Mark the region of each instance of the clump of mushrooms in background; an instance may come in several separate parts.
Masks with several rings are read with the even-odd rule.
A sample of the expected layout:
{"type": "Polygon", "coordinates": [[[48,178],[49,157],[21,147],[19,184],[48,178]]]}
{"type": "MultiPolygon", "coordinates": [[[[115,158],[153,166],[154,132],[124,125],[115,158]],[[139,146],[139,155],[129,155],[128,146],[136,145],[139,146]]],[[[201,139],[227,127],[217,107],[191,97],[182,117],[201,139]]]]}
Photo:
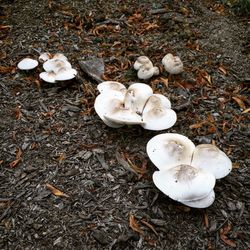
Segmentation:
{"type": "Polygon", "coordinates": [[[177,119],[176,113],[171,108],[171,104],[168,98],[160,94],[153,94],[153,91],[151,87],[143,83],[136,83],[132,84],[127,88],[121,83],[113,81],[105,81],[96,86],[100,93],[97,97],[96,96],[94,107],[97,114],[104,122],[107,125],[114,128],[118,128],[123,126],[137,124],[148,130],[161,130],[169,128],[173,126],[177,119]]]}
{"type": "MultiPolygon", "coordinates": [[[[72,79],[77,75],[77,71],[74,69],[72,67],[66,56],[60,53],[57,53],[53,56],[49,53],[46,52],[41,54],[38,58],[39,62],[43,63],[43,69],[46,71],[41,73],[40,72],[39,76],[43,81],[51,83],[54,83],[58,81],[64,81],[72,79]]],[[[17,67],[22,70],[29,70],[33,69],[39,65],[38,61],[30,58],[24,58],[18,63],[17,67]]]]}
{"type": "Polygon", "coordinates": [[[159,75],[159,68],[154,66],[153,65],[153,64],[149,58],[145,56],[142,56],[138,57],[134,64],[134,68],[137,72],[137,77],[140,79],[147,80],[151,78],[151,77],[155,75],[159,75]]]}
{"type": "Polygon", "coordinates": [[[154,136],[147,144],[147,153],[150,159],[159,170],[153,173],[153,181],[157,188],[172,199],[182,203],[190,207],[199,208],[205,208],[211,206],[215,199],[214,187],[216,179],[220,179],[228,175],[232,169],[232,163],[228,156],[218,148],[211,144],[203,144],[196,146],[194,144],[190,139],[182,135],[173,133],[167,133],[154,136]]]}

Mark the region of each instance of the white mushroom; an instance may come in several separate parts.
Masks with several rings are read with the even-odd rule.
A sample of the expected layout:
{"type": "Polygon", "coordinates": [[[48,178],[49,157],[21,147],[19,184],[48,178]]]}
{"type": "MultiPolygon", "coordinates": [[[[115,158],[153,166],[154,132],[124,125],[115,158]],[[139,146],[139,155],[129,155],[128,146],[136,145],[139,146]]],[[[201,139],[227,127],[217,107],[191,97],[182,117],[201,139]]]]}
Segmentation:
{"type": "Polygon", "coordinates": [[[45,62],[49,60],[50,58],[51,60],[51,56],[52,57],[50,53],[46,52],[44,53],[43,53],[39,56],[38,60],[41,62],[45,62]]]}
{"type": "Polygon", "coordinates": [[[142,66],[146,64],[147,64],[151,67],[153,67],[153,65],[149,58],[145,56],[141,56],[139,57],[138,57],[134,64],[134,68],[135,70],[139,70],[141,67],[142,66]]]}
{"type": "Polygon", "coordinates": [[[68,58],[64,55],[61,53],[56,53],[53,57],[53,59],[58,59],[66,61],[68,61],[68,58]]]}
{"type": "Polygon", "coordinates": [[[56,74],[53,72],[43,72],[39,74],[39,77],[46,82],[53,83],[55,83],[56,79],[55,80],[56,74]]]}
{"type": "Polygon", "coordinates": [[[192,156],[195,146],[191,140],[184,136],[179,134],[171,133],[164,133],[166,134],[161,134],[154,137],[147,143],[146,151],[150,159],[158,169],[162,170],[171,168],[181,164],[185,164],[190,165],[192,156]]]}
{"type": "Polygon", "coordinates": [[[57,81],[62,81],[69,80],[75,78],[76,74],[77,76],[77,71],[75,69],[63,67],[59,69],[56,74],[55,79],[57,81]]]}
{"type": "Polygon", "coordinates": [[[167,109],[163,107],[157,107],[145,113],[143,113],[143,120],[144,124],[142,124],[142,126],[144,129],[151,130],[162,130],[167,129],[171,127],[176,123],[177,117],[175,111],[171,109],[167,109]]]}
{"type": "Polygon", "coordinates": [[[204,208],[208,207],[212,205],[215,199],[215,193],[213,189],[207,196],[201,199],[196,200],[192,201],[181,201],[181,203],[190,207],[197,208],[204,208]]]}
{"type": "Polygon", "coordinates": [[[232,169],[232,163],[228,156],[218,148],[216,146],[209,144],[202,144],[197,146],[194,150],[193,157],[191,165],[197,168],[201,168],[211,173],[215,176],[216,180],[224,177],[230,173],[232,169]]]}
{"type": "Polygon", "coordinates": [[[166,71],[171,74],[178,74],[182,72],[183,72],[183,64],[181,60],[178,56],[173,56],[173,55],[169,53],[170,54],[165,55],[163,59],[162,60],[162,64],[163,64],[166,71]]]}
{"type": "Polygon", "coordinates": [[[145,113],[156,107],[162,107],[171,109],[171,103],[169,99],[165,96],[161,94],[152,94],[148,99],[144,108],[143,113],[145,113]]]}
{"type": "Polygon", "coordinates": [[[105,116],[113,112],[113,110],[118,109],[123,105],[124,96],[121,92],[113,90],[111,90],[107,92],[104,92],[96,97],[94,105],[95,110],[98,115],[103,121],[104,123],[110,127],[117,128],[121,127],[125,124],[117,123],[113,122],[105,118],[105,116]]]}
{"type": "Polygon", "coordinates": [[[18,64],[17,67],[21,70],[29,70],[33,69],[38,66],[38,61],[30,58],[26,58],[22,59],[18,64]]]}
{"type": "Polygon", "coordinates": [[[139,124],[143,124],[141,116],[129,109],[124,108],[122,104],[121,106],[114,109],[109,114],[105,115],[104,116],[105,119],[112,122],[122,124],[132,125],[139,124]]]}
{"type": "Polygon", "coordinates": [[[149,97],[153,94],[153,90],[152,89],[149,85],[142,83],[135,83],[131,85],[130,85],[125,95],[124,103],[124,107],[132,109],[133,111],[138,113],[141,114],[146,103],[149,97]]]}
{"type": "Polygon", "coordinates": [[[170,198],[180,202],[191,202],[203,199],[209,195],[212,191],[215,185],[215,177],[210,173],[201,169],[197,169],[191,166],[187,165],[179,165],[172,168],[162,171],[163,170],[154,172],[153,177],[153,181],[157,187],[159,189],[165,194],[170,197],[170,198]]]}
{"type": "Polygon", "coordinates": [[[159,69],[158,67],[154,67],[149,64],[146,64],[141,66],[137,73],[138,78],[141,79],[146,80],[151,78],[152,76],[160,74],[159,73],[159,69]]]}
{"type": "Polygon", "coordinates": [[[97,88],[100,93],[102,93],[106,91],[114,90],[119,91],[123,93],[127,92],[126,91],[126,87],[122,84],[118,82],[114,81],[105,81],[103,82],[99,84],[98,84],[97,88]]]}
{"type": "Polygon", "coordinates": [[[72,67],[71,65],[68,61],[60,59],[51,59],[47,61],[43,64],[44,71],[48,72],[52,71],[56,73],[62,68],[63,68],[71,69],[72,67]]]}

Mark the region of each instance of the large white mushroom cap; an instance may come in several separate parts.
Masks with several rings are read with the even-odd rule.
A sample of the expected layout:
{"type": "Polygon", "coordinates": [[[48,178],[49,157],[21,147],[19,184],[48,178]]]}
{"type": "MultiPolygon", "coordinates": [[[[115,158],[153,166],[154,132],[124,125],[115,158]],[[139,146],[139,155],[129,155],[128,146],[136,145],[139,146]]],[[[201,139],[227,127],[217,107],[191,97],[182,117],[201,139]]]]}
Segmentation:
{"type": "Polygon", "coordinates": [[[160,74],[159,73],[159,69],[158,67],[154,67],[150,65],[152,64],[146,64],[141,66],[137,73],[138,78],[141,79],[146,80],[151,78],[152,76],[160,74]]]}
{"type": "Polygon", "coordinates": [[[131,85],[130,85],[125,95],[124,104],[125,108],[130,108],[135,112],[139,112],[137,113],[141,114],[146,103],[149,97],[153,94],[153,90],[152,89],[149,85],[142,83],[135,83],[131,85]]]}
{"type": "Polygon", "coordinates": [[[29,70],[33,69],[38,66],[38,61],[30,58],[26,58],[22,59],[18,64],[17,67],[21,70],[29,70]]]}
{"type": "Polygon", "coordinates": [[[170,54],[165,55],[163,59],[162,60],[162,64],[163,64],[166,71],[171,74],[178,74],[182,72],[183,72],[183,64],[181,60],[178,56],[173,56],[173,55],[169,53],[170,54]]]}
{"type": "Polygon", "coordinates": [[[201,169],[197,169],[191,166],[187,165],[179,165],[172,168],[162,171],[163,170],[154,172],[153,177],[153,181],[158,188],[165,194],[171,198],[177,201],[182,202],[190,202],[202,199],[208,196],[212,191],[215,185],[215,177],[210,173],[201,169]]]}
{"type": "Polygon", "coordinates": [[[98,84],[97,88],[100,93],[107,92],[113,90],[119,91],[123,93],[127,92],[126,91],[126,87],[122,84],[120,82],[112,81],[105,81],[103,82],[99,84],[98,84]]]}
{"type": "Polygon", "coordinates": [[[215,193],[213,189],[207,196],[201,199],[196,200],[192,201],[181,201],[181,203],[190,207],[197,208],[204,208],[208,207],[212,205],[215,199],[215,193]]]}
{"type": "Polygon", "coordinates": [[[150,159],[159,170],[169,169],[176,166],[181,164],[185,164],[190,165],[192,156],[195,146],[191,140],[184,136],[179,134],[173,133],[167,133],[161,134],[156,136],[149,140],[147,144],[146,150],[148,155],[150,159]]]}
{"type": "Polygon", "coordinates": [[[202,144],[197,146],[194,150],[193,157],[191,165],[197,168],[200,168],[205,170],[211,173],[215,176],[216,180],[224,177],[230,173],[232,169],[232,163],[228,156],[218,148],[216,146],[209,144],[202,144]]]}
{"type": "Polygon", "coordinates": [[[58,59],[52,58],[54,59],[47,60],[43,65],[43,67],[46,72],[50,72],[52,71],[56,73],[62,68],[64,68],[71,69],[72,67],[70,63],[66,60],[58,59]]]}
{"type": "Polygon", "coordinates": [[[55,83],[56,79],[55,80],[56,74],[53,72],[43,72],[39,74],[39,77],[46,82],[53,83],[55,83]]]}
{"type": "Polygon", "coordinates": [[[64,55],[61,53],[56,53],[53,57],[53,59],[58,59],[66,61],[68,61],[68,58],[64,55]]]}
{"type": "Polygon", "coordinates": [[[135,70],[139,70],[143,65],[147,64],[151,67],[153,67],[153,65],[151,61],[148,57],[144,56],[139,56],[141,57],[138,57],[134,64],[134,68],[135,70]]]}
{"type": "Polygon", "coordinates": [[[104,92],[96,97],[94,105],[95,110],[98,115],[103,121],[104,123],[110,127],[117,128],[124,126],[124,124],[113,122],[112,121],[105,118],[105,116],[110,114],[111,113],[115,110],[120,108],[123,104],[124,95],[120,92],[118,91],[112,90],[108,92],[104,92]]]}
{"type": "Polygon", "coordinates": [[[56,74],[55,79],[57,81],[62,81],[69,80],[75,78],[76,74],[77,76],[77,71],[75,69],[62,67],[62,68],[59,69],[56,74]]]}

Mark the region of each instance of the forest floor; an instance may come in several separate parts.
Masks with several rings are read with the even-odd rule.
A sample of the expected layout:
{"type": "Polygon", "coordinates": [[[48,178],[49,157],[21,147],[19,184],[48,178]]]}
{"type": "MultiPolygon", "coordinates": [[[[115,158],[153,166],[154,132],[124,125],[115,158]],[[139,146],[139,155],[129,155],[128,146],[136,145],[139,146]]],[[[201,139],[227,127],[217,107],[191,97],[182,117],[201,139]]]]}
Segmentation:
{"type": "Polygon", "coordinates": [[[228,7],[212,0],[176,1],[118,1],[108,0],[104,1],[62,0],[58,1],[32,0],[3,0],[0,4],[0,249],[182,249],[250,249],[250,204],[249,131],[249,92],[250,26],[248,17],[235,15],[228,7]],[[170,199],[158,190],[152,182],[152,174],[156,169],[147,156],[145,148],[150,138],[163,132],[173,132],[187,135],[195,144],[214,143],[229,156],[233,163],[233,170],[227,177],[218,181],[215,188],[216,200],[208,209],[196,209],[187,207],[170,199]],[[138,80],[132,64],[139,55],[147,55],[161,70],[161,74],[147,82],[155,91],[169,97],[178,117],[177,124],[166,131],[149,131],[137,126],[114,129],[107,127],[93,110],[93,103],[97,95],[96,82],[81,71],[78,60],[93,56],[103,58],[105,63],[104,78],[121,82],[126,85],[138,80]],[[47,84],[39,80],[40,67],[32,71],[24,72],[17,69],[16,64],[25,57],[38,58],[39,52],[64,53],[78,71],[79,77],[66,83],[47,84]],[[169,77],[162,69],[161,60],[166,53],[178,54],[184,62],[185,70],[181,75],[169,77]]]}

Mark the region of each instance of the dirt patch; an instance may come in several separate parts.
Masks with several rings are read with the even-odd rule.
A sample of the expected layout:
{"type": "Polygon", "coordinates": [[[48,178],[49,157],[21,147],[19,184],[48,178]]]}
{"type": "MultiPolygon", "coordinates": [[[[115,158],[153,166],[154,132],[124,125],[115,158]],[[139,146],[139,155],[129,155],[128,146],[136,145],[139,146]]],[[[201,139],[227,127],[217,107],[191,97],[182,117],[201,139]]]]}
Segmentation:
{"type": "Polygon", "coordinates": [[[15,1],[7,0],[0,3],[0,207],[0,249],[7,249],[161,249],[227,249],[231,247],[238,249],[250,249],[249,234],[249,181],[248,135],[249,103],[248,94],[249,72],[249,20],[245,17],[237,17],[224,6],[215,1],[121,1],[35,1],[29,0],[15,1]],[[214,143],[229,155],[234,164],[232,174],[218,182],[215,189],[216,201],[207,209],[191,209],[167,198],[152,183],[152,174],[156,169],[146,156],[145,147],[148,140],[160,132],[147,131],[138,126],[113,129],[106,127],[93,110],[94,100],[97,94],[96,83],[80,70],[78,59],[93,56],[103,57],[105,64],[105,77],[126,84],[139,81],[131,66],[137,56],[145,54],[151,58],[154,64],[161,67],[161,59],[168,52],[178,54],[184,62],[185,71],[181,76],[170,77],[164,72],[147,83],[157,92],[168,96],[177,110],[178,120],[175,126],[167,131],[185,134],[196,143],[214,143]],[[40,81],[38,75],[42,68],[24,73],[16,69],[16,64],[24,57],[38,58],[38,51],[63,52],[78,70],[80,78],[64,84],[46,84],[40,81]],[[136,170],[131,167],[130,161],[137,166],[136,170]],[[49,184],[59,190],[51,190],[49,184]]]}

